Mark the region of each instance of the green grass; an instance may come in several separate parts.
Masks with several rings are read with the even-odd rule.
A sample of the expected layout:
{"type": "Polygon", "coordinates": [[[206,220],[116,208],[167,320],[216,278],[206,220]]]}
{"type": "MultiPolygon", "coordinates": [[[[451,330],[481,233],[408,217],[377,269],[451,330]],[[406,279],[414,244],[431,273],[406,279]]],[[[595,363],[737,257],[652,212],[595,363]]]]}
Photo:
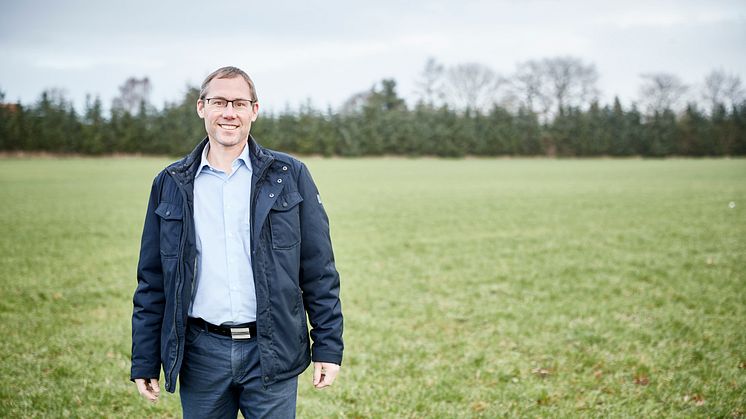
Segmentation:
{"type": "MultiPolygon", "coordinates": [[[[323,391],[312,390],[308,370],[300,379],[298,417],[743,417],[746,413],[746,160],[703,160],[307,159],[328,209],[342,285],[346,350],[342,372],[335,386],[323,391]]],[[[154,158],[109,158],[101,159],[0,159],[0,417],[180,417],[178,395],[166,394],[156,406],[141,400],[129,378],[131,296],[136,284],[135,268],[145,206],[152,177],[168,161],[154,158]]]]}

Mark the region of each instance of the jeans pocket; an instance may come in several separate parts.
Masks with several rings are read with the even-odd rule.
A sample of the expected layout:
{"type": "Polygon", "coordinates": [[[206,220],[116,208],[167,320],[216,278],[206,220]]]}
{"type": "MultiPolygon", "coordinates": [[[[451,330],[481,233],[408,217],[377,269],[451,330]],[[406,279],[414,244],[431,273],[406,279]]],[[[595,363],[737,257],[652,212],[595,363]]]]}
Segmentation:
{"type": "Polygon", "coordinates": [[[188,326],[185,341],[186,345],[193,346],[205,333],[204,329],[198,327],[192,326],[188,326]]]}

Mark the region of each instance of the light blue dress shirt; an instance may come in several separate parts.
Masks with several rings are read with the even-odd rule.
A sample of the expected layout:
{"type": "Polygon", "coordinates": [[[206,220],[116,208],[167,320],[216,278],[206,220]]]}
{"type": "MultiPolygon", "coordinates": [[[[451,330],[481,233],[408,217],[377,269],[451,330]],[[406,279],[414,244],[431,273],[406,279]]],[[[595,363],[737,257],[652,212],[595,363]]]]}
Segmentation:
{"type": "Polygon", "coordinates": [[[253,274],[251,264],[250,227],[250,197],[252,170],[247,145],[233,162],[230,174],[211,166],[207,159],[209,142],[204,149],[194,183],[194,218],[196,230],[197,265],[192,302],[189,312],[190,317],[199,317],[213,324],[239,324],[256,321],[256,299],[253,274]]]}

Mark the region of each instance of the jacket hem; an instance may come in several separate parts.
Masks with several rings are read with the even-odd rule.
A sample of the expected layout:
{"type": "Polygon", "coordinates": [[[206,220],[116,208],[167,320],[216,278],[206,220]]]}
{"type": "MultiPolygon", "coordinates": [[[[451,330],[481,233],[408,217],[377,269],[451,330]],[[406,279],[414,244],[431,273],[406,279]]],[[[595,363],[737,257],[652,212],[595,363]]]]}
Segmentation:
{"type": "Polygon", "coordinates": [[[311,363],[311,359],[307,359],[301,366],[292,370],[274,375],[266,384],[270,384],[297,376],[304,372],[308,367],[311,363]]]}

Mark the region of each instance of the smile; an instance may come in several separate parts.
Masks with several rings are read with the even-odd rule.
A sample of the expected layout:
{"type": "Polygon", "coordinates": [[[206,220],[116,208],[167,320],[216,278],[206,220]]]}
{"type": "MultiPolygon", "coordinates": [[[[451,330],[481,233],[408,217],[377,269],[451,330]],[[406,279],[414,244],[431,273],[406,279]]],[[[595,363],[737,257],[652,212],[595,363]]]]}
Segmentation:
{"type": "Polygon", "coordinates": [[[237,125],[223,124],[218,124],[220,127],[226,130],[233,130],[238,129],[238,127],[237,125]]]}

